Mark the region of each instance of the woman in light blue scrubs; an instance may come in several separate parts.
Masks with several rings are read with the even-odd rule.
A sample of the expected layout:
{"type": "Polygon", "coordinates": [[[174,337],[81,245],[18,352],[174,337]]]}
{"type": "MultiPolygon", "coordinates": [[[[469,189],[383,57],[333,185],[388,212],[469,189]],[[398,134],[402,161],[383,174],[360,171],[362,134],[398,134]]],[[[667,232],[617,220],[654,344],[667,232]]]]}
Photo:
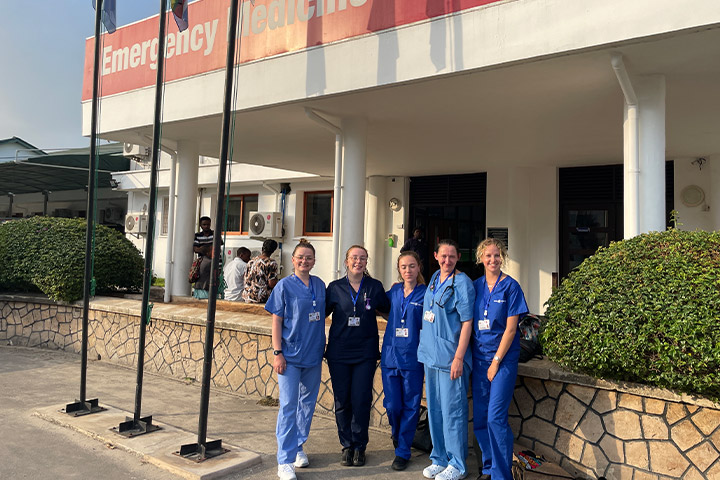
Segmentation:
{"type": "Polygon", "coordinates": [[[472,332],[473,308],[475,293],[472,282],[467,275],[456,270],[456,264],[460,257],[457,242],[445,239],[440,241],[434,255],[441,269],[433,275],[424,296],[423,319],[417,359],[424,364],[428,416],[433,447],[430,457],[432,464],[423,470],[425,478],[436,478],[440,480],[457,480],[466,477],[466,459],[468,451],[468,407],[467,394],[472,362],[468,345],[472,332]]]}
{"type": "Polygon", "coordinates": [[[411,447],[418,421],[424,376],[423,365],[417,361],[417,351],[422,323],[423,300],[426,289],[425,282],[421,272],[421,263],[418,254],[413,251],[405,251],[400,254],[397,261],[397,268],[401,282],[394,284],[387,295],[391,303],[391,307],[383,341],[381,356],[381,367],[384,396],[383,402],[392,431],[395,447],[395,458],[392,464],[393,470],[402,470],[406,468],[411,455],[411,447]]]}
{"type": "Polygon", "coordinates": [[[485,267],[485,275],[474,282],[476,293],[474,313],[472,351],[473,361],[472,381],[474,432],[482,452],[482,460],[480,480],[512,480],[513,434],[508,421],[508,411],[513,395],[517,374],[520,349],[519,334],[517,328],[519,317],[529,311],[520,285],[512,278],[500,271],[507,257],[507,249],[500,240],[489,238],[480,243],[476,252],[477,260],[485,267]]]}
{"type": "Polygon", "coordinates": [[[315,263],[315,249],[309,242],[302,239],[292,253],[294,274],[279,281],[267,301],[265,309],[272,314],[272,341],[274,357],[273,368],[278,375],[279,397],[279,406],[276,430],[277,444],[278,477],[282,480],[296,480],[295,468],[307,467],[310,461],[302,448],[308,436],[319,390],[321,378],[322,360],[325,344],[325,286],[322,280],[309,274],[315,263]]]}

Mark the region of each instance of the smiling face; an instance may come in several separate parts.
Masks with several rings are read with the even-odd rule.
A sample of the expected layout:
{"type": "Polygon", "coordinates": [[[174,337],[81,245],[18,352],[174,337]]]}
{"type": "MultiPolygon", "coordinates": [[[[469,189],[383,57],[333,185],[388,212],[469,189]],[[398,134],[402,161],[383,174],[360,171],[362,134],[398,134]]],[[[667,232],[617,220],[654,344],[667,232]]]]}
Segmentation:
{"type": "Polygon", "coordinates": [[[311,271],[314,266],[315,262],[315,257],[314,253],[311,248],[303,247],[298,247],[295,251],[292,257],[292,261],[295,273],[298,274],[307,274],[311,271]]]}
{"type": "Polygon", "coordinates": [[[485,268],[486,274],[489,273],[494,276],[500,274],[501,269],[503,262],[502,254],[499,248],[495,245],[491,244],[491,245],[486,246],[482,253],[481,258],[483,264],[485,268]]]}
{"type": "Polygon", "coordinates": [[[399,258],[398,263],[398,271],[400,275],[404,282],[412,284],[417,283],[418,275],[420,271],[420,267],[414,256],[410,255],[404,255],[399,258]]]}
{"type": "Polygon", "coordinates": [[[441,272],[444,276],[449,275],[455,268],[456,264],[459,259],[459,255],[454,246],[443,244],[439,246],[438,251],[434,253],[435,258],[439,263],[441,272]]]}
{"type": "Polygon", "coordinates": [[[348,273],[356,275],[361,275],[366,271],[368,256],[367,251],[359,247],[354,247],[347,251],[345,263],[348,273]]]}

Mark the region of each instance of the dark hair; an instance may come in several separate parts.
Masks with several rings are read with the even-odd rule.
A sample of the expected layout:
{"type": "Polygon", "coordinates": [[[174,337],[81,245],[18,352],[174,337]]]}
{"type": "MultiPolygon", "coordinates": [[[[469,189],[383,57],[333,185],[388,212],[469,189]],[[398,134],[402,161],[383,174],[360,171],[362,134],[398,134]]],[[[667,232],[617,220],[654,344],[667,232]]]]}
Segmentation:
{"type": "Polygon", "coordinates": [[[242,254],[251,254],[251,251],[246,247],[240,247],[237,251],[235,255],[239,257],[242,254]]]}
{"type": "Polygon", "coordinates": [[[304,238],[301,238],[298,243],[295,247],[292,253],[293,257],[295,255],[296,251],[300,248],[305,248],[310,249],[313,253],[313,255],[315,255],[315,251],[314,247],[309,241],[304,238]]]}
{"type": "Polygon", "coordinates": [[[455,249],[457,254],[459,254],[459,247],[458,243],[454,240],[450,239],[440,239],[438,243],[435,248],[435,252],[437,253],[441,245],[451,246],[455,249]]]}
{"type": "Polygon", "coordinates": [[[211,222],[212,221],[210,217],[208,216],[201,216],[199,220],[199,223],[201,223],[206,220],[211,222]]]}
{"type": "MultiPolygon", "coordinates": [[[[418,265],[419,269],[417,279],[417,283],[422,285],[426,284],[425,280],[422,274],[422,263],[417,253],[411,250],[409,250],[400,253],[397,260],[396,265],[399,274],[399,263],[400,259],[406,256],[412,256],[416,261],[418,265]]],[[[399,275],[399,281],[403,281],[402,277],[403,276],[399,275]]]]}
{"type": "Polygon", "coordinates": [[[263,253],[268,256],[272,255],[273,252],[277,249],[278,245],[278,244],[275,240],[271,239],[268,239],[263,242],[262,247],[262,253],[263,253]]]}

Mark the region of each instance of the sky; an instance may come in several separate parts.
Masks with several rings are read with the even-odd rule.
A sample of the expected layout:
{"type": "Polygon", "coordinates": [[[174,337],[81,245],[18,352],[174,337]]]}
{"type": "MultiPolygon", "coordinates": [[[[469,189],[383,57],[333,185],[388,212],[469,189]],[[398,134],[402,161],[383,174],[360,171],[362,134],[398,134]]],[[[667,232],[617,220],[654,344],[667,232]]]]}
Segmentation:
{"type": "MultiPolygon", "coordinates": [[[[89,138],[81,136],[81,101],[85,40],[94,34],[94,11],[91,0],[64,0],[60,2],[45,0],[34,2],[23,0],[0,0],[0,140],[16,136],[41,149],[89,147],[89,138]]],[[[117,0],[117,27],[157,14],[161,2],[149,0],[117,0]]]]}

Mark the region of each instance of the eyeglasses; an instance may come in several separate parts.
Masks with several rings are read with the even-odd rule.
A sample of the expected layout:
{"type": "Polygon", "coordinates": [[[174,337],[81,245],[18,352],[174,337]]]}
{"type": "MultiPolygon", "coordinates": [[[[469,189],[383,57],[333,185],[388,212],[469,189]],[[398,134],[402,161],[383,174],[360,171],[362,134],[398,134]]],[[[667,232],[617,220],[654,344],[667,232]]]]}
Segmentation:
{"type": "Polygon", "coordinates": [[[312,261],[316,258],[313,256],[305,256],[300,255],[292,257],[296,259],[299,261],[312,261]]]}
{"type": "Polygon", "coordinates": [[[368,258],[369,257],[363,256],[352,256],[347,258],[355,263],[356,261],[367,262],[368,258]]]}

